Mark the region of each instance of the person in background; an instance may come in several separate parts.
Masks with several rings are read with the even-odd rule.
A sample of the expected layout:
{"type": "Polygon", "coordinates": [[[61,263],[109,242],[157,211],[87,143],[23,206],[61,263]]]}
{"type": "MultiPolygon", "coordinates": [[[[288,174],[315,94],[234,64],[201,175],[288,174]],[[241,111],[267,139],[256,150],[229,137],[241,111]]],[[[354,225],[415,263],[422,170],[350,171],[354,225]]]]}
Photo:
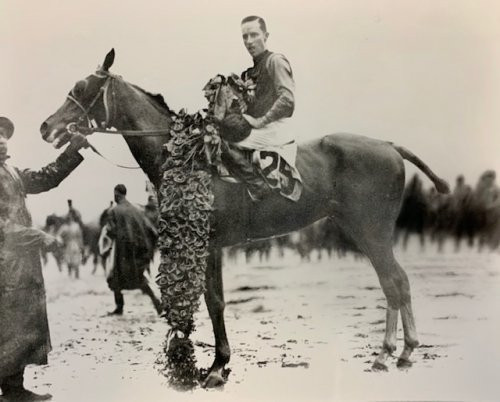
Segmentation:
{"type": "Polygon", "coordinates": [[[70,211],[65,218],[65,221],[56,235],[62,240],[63,246],[63,260],[67,267],[69,276],[74,275],[75,279],[79,279],[79,269],[83,262],[84,250],[83,234],[79,221],[78,223],[79,217],[76,213],[76,210],[70,211]]]}
{"type": "Polygon", "coordinates": [[[158,314],[162,312],[161,303],[152,290],[143,272],[149,270],[149,266],[154,254],[155,241],[158,235],[156,229],[143,212],[133,205],[126,199],[127,189],[123,184],[117,184],[114,189],[114,199],[117,205],[109,211],[107,234],[114,242],[114,256],[112,268],[107,280],[109,287],[114,293],[116,308],[108,315],[123,315],[124,299],[122,290],[140,289],[144,293],[150,297],[158,314]]]}

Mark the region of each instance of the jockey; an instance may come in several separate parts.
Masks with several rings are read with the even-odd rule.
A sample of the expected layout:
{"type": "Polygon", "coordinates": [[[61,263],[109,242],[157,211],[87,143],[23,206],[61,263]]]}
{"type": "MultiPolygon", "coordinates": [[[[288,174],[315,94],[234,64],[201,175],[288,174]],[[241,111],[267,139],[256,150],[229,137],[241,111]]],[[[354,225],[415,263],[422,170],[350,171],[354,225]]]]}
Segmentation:
{"type": "Polygon", "coordinates": [[[288,61],[283,55],[274,53],[267,50],[266,42],[269,35],[265,22],[261,17],[251,16],[242,19],[242,35],[245,46],[252,57],[255,65],[242,73],[243,80],[252,79],[256,84],[256,101],[249,107],[248,114],[243,116],[253,128],[249,137],[237,144],[241,147],[257,148],[263,146],[280,146],[294,139],[287,137],[276,128],[284,119],[292,116],[294,109],[294,94],[295,86],[290,65],[288,61]]]}
{"type": "MultiPolygon", "coordinates": [[[[242,75],[243,80],[251,79],[256,84],[254,101],[243,116],[251,128],[250,135],[241,141],[228,144],[228,151],[224,161],[247,185],[253,200],[259,200],[271,190],[256,171],[248,156],[252,150],[259,149],[279,148],[294,143],[294,139],[290,131],[286,132],[282,127],[284,121],[293,115],[294,107],[294,93],[295,87],[291,67],[288,61],[283,55],[271,52],[267,48],[268,34],[265,21],[260,17],[256,16],[249,16],[242,20],[241,25],[243,42],[254,62],[254,66],[246,70],[242,75]]],[[[291,163],[294,164],[295,153],[292,159],[291,163]]]]}

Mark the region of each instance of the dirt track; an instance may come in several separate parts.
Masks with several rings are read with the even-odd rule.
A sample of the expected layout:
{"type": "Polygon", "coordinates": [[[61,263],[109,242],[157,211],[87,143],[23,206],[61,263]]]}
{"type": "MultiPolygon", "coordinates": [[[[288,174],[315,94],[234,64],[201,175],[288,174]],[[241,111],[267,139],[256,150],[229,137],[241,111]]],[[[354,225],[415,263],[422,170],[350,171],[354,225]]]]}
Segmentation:
{"type": "MultiPolygon", "coordinates": [[[[263,263],[255,259],[248,264],[242,259],[225,263],[226,324],[232,349],[229,380],[222,391],[197,389],[188,393],[179,393],[169,388],[155,365],[167,327],[162,319],[157,318],[148,297],[134,291],[125,293],[125,316],[106,318],[105,313],[113,309],[113,297],[106,285],[102,271],[92,277],[89,266],[82,269],[82,278],[78,281],[59,273],[53,264],[45,268],[46,283],[53,348],[48,367],[32,367],[27,370],[27,384],[40,392],[52,392],[55,402],[84,401],[272,401],[417,400],[497,400],[500,390],[499,374],[500,348],[497,343],[500,338],[500,254],[480,254],[471,251],[441,254],[412,252],[397,253],[410,278],[421,346],[413,355],[414,365],[410,370],[398,371],[395,358],[389,362],[389,373],[373,373],[369,368],[381,344],[384,330],[385,302],[374,271],[366,261],[347,258],[302,263],[293,255],[263,263]]],[[[194,337],[199,367],[211,365],[214,341],[208,316],[204,308],[197,316],[197,330],[194,337]]],[[[398,353],[404,346],[399,332],[398,353]]]]}

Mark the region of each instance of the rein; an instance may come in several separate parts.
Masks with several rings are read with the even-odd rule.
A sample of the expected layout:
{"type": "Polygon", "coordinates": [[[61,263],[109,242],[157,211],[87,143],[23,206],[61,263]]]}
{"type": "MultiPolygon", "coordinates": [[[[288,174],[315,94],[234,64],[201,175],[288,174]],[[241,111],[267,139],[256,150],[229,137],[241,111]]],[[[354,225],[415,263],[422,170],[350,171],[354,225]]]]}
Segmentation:
{"type": "MultiPolygon", "coordinates": [[[[70,122],[66,127],[67,132],[71,134],[77,134],[90,135],[94,133],[99,133],[115,135],[121,135],[125,137],[154,136],[164,136],[170,134],[170,129],[136,130],[109,130],[110,114],[110,109],[108,103],[108,93],[111,81],[115,76],[109,72],[99,71],[98,77],[103,78],[102,73],[107,78],[87,108],[85,108],[72,94],[67,94],[67,99],[75,104],[84,113],[78,118],[78,122],[70,122]],[[97,102],[102,97],[106,118],[101,127],[94,126],[90,117],[90,112],[97,102]],[[87,126],[83,127],[78,124],[86,120],[87,126]]],[[[107,158],[95,147],[87,141],[88,145],[93,152],[110,163],[117,167],[128,169],[140,169],[139,166],[134,167],[117,164],[107,158]]]]}
{"type": "Polygon", "coordinates": [[[121,135],[125,137],[153,136],[165,136],[170,133],[170,129],[141,130],[112,130],[105,128],[94,127],[84,128],[76,126],[76,123],[70,123],[67,127],[68,131],[72,133],[79,133],[83,134],[88,135],[95,133],[100,133],[114,135],[121,135]]]}

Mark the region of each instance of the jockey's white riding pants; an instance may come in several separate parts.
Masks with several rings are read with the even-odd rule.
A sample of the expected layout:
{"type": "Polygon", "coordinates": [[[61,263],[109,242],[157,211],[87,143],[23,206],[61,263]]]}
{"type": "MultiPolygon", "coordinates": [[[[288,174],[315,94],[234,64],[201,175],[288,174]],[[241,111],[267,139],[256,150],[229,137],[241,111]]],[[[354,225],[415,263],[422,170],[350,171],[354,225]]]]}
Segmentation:
{"type": "Polygon", "coordinates": [[[278,152],[291,166],[295,166],[295,162],[297,147],[292,127],[288,122],[289,119],[282,119],[271,123],[260,129],[252,129],[250,134],[246,139],[233,144],[241,148],[255,150],[272,150],[278,152]]]}

